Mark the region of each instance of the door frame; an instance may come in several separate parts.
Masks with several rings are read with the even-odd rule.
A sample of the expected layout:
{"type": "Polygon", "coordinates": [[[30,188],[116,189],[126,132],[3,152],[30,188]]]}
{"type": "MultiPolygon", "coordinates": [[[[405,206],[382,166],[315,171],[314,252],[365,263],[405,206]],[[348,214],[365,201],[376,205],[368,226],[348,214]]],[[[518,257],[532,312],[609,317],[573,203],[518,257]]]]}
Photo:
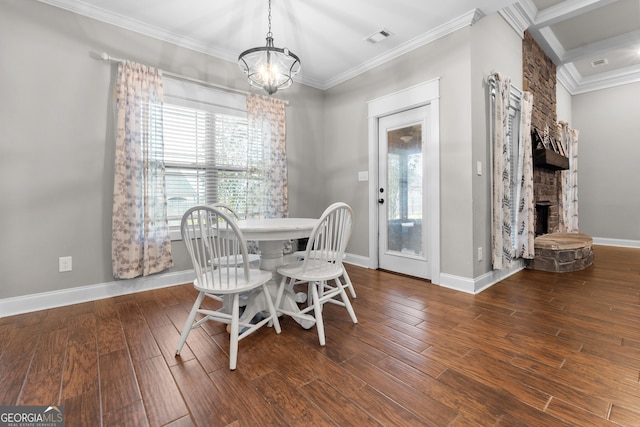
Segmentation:
{"type": "Polygon", "coordinates": [[[430,238],[427,243],[430,253],[431,283],[440,284],[440,147],[439,124],[439,79],[435,79],[368,101],[368,128],[369,182],[368,201],[369,205],[369,268],[377,269],[379,265],[378,248],[378,181],[378,167],[379,161],[378,148],[379,134],[378,130],[379,118],[416,107],[430,105],[429,118],[431,125],[430,133],[426,138],[426,148],[427,160],[425,166],[427,170],[427,196],[430,202],[427,215],[430,219],[427,230],[427,234],[430,238]]]}

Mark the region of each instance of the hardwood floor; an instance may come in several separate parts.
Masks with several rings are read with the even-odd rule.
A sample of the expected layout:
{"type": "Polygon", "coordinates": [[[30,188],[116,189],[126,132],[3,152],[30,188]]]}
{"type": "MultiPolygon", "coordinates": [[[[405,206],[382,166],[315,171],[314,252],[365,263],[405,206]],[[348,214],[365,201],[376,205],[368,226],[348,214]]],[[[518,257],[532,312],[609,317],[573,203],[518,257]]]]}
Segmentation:
{"type": "Polygon", "coordinates": [[[210,322],[192,332],[179,358],[173,357],[179,334],[196,294],[190,284],[0,319],[0,405],[63,405],[67,426],[382,426],[563,426],[640,425],[640,249],[595,246],[595,265],[579,272],[558,274],[527,270],[518,273],[475,296],[447,289],[419,280],[348,265],[358,296],[353,302],[360,323],[353,325],[343,307],[325,307],[327,347],[319,347],[315,329],[303,330],[289,318],[282,319],[283,333],[277,336],[272,328],[263,328],[240,343],[237,371],[228,371],[228,339],[223,325],[210,322]]]}

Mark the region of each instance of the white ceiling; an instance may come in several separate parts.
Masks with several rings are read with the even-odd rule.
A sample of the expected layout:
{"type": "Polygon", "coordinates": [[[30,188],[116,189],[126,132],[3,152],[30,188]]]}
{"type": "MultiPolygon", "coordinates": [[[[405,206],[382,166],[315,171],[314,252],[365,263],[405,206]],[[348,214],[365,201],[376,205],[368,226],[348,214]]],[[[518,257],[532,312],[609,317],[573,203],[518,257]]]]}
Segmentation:
{"type": "MultiPolygon", "coordinates": [[[[640,0],[521,0],[450,0],[446,1],[386,0],[272,0],[272,31],[276,47],[287,47],[301,58],[302,71],[296,80],[316,88],[327,89],[406,52],[474,22],[486,15],[498,11],[518,31],[528,30],[557,65],[560,80],[572,94],[640,80],[640,0]],[[364,39],[384,28],[393,35],[376,45],[364,39]],[[608,64],[593,68],[592,61],[606,58],[608,64]]],[[[235,62],[240,52],[251,47],[264,45],[267,31],[267,0],[38,0],[43,2],[166,41],[235,62]]]]}

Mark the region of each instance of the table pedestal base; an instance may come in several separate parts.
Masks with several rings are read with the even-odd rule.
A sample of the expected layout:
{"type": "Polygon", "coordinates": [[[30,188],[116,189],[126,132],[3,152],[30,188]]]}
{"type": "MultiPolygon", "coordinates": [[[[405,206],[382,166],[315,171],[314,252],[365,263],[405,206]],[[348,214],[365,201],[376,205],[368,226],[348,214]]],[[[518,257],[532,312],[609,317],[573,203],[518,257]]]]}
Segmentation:
{"type": "MultiPolygon", "coordinates": [[[[278,287],[282,278],[277,272],[277,268],[284,264],[283,251],[284,241],[278,240],[279,241],[259,241],[258,244],[261,254],[260,259],[260,269],[272,272],[272,277],[267,286],[273,301],[276,301],[278,287]]],[[[244,312],[240,319],[244,321],[250,321],[257,314],[264,311],[268,311],[266,304],[260,298],[256,299],[255,295],[251,295],[244,312]]],[[[279,306],[276,310],[280,309],[284,311],[293,312],[300,311],[296,301],[296,295],[291,286],[286,286],[279,306]]],[[[293,319],[305,329],[311,328],[315,323],[315,321],[293,317],[293,319]]]]}

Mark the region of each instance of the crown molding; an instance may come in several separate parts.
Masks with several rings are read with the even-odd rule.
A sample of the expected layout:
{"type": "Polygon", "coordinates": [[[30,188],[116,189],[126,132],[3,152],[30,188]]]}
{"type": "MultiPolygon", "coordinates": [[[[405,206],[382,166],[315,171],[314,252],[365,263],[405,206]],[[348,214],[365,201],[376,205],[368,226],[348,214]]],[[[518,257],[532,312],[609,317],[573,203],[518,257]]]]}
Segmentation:
{"type": "Polygon", "coordinates": [[[113,13],[78,0],[37,0],[43,3],[81,15],[134,32],[159,40],[170,43],[232,62],[237,61],[237,54],[226,50],[215,48],[209,45],[195,40],[166,30],[161,28],[149,25],[120,14],[113,13]]]}
{"type": "Polygon", "coordinates": [[[562,84],[567,90],[571,95],[575,95],[578,89],[579,83],[582,77],[573,64],[565,64],[565,65],[557,67],[556,72],[556,76],[558,83],[562,84]]]}
{"type": "Polygon", "coordinates": [[[325,90],[342,83],[363,73],[371,70],[404,54],[423,46],[465,27],[473,25],[486,15],[479,9],[474,9],[438,27],[433,30],[423,34],[400,45],[396,48],[348,70],[326,81],[321,89],[325,90]]]}
{"type": "Polygon", "coordinates": [[[610,72],[591,77],[582,78],[575,94],[579,94],[604,89],[640,82],[640,65],[635,65],[610,72]]]}
{"type": "Polygon", "coordinates": [[[498,11],[498,12],[503,18],[516,32],[522,38],[524,38],[524,32],[533,24],[537,11],[535,5],[529,0],[524,0],[513,4],[498,11]]]}
{"type": "Polygon", "coordinates": [[[562,84],[572,96],[609,88],[640,82],[640,65],[636,65],[590,77],[583,77],[572,63],[557,67],[557,76],[558,82],[562,84]]]}
{"type": "MultiPolygon", "coordinates": [[[[235,63],[237,60],[237,54],[229,51],[215,48],[211,46],[189,38],[152,26],[148,25],[119,14],[115,14],[77,0],[37,0],[43,3],[100,21],[130,31],[134,32],[198,52],[203,53],[224,60],[235,63]]],[[[323,89],[324,84],[319,81],[299,75],[294,78],[296,82],[319,89],[323,89]]]]}

